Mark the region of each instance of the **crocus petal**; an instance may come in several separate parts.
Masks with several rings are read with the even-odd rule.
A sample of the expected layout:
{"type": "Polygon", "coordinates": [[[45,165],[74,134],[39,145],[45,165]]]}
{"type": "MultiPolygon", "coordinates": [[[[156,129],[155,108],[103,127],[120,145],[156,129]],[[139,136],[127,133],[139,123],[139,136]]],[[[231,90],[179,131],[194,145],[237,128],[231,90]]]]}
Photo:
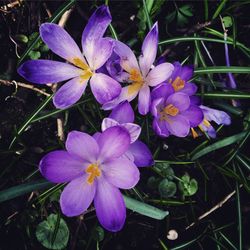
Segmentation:
{"type": "Polygon", "coordinates": [[[205,118],[206,119],[210,121],[213,121],[218,125],[222,124],[226,125],[230,125],[231,123],[231,119],[229,115],[225,112],[220,110],[210,108],[206,106],[202,105],[200,105],[200,108],[203,110],[205,118]]]}
{"type": "Polygon", "coordinates": [[[136,58],[134,54],[130,48],[125,44],[119,41],[115,41],[114,51],[120,58],[120,62],[121,66],[125,71],[129,72],[133,69],[135,69],[139,70],[139,66],[136,58]]]}
{"type": "Polygon", "coordinates": [[[96,185],[95,181],[92,185],[88,184],[87,179],[88,177],[85,173],[84,175],[73,180],[64,188],[60,197],[60,204],[63,214],[70,217],[73,216],[77,216],[85,212],[90,205],[94,198],[96,191],[96,185]]]}
{"type": "Polygon", "coordinates": [[[116,121],[116,120],[109,118],[104,118],[102,122],[102,131],[105,131],[107,128],[117,126],[117,125],[120,126],[124,127],[130,135],[131,143],[132,143],[137,140],[141,132],[141,127],[139,125],[132,123],[125,123],[121,124],[116,121]]]}
{"type": "Polygon", "coordinates": [[[146,144],[138,140],[137,141],[130,145],[130,146],[127,152],[125,153],[129,152],[133,155],[134,159],[134,162],[137,167],[141,167],[152,166],[154,163],[153,157],[149,149],[146,144]]]}
{"type": "Polygon", "coordinates": [[[151,95],[152,100],[162,98],[166,99],[172,94],[175,92],[171,84],[169,84],[163,83],[156,87],[152,90],[151,95]]]}
{"type": "Polygon", "coordinates": [[[156,86],[161,83],[168,79],[174,69],[173,65],[169,63],[162,63],[151,70],[146,78],[146,83],[147,81],[148,85],[153,87],[156,86]]]}
{"type": "Polygon", "coordinates": [[[178,108],[180,112],[187,110],[190,105],[190,100],[189,96],[183,93],[179,92],[178,92],[174,94],[173,94],[167,98],[166,102],[166,106],[168,104],[172,104],[177,108],[178,108]]]}
{"type": "Polygon", "coordinates": [[[181,114],[181,115],[188,119],[189,122],[191,127],[195,127],[199,125],[203,120],[204,117],[203,114],[202,110],[197,106],[193,105],[189,105],[191,106],[185,111],[181,114]]]}
{"type": "Polygon", "coordinates": [[[174,117],[168,117],[169,121],[170,122],[166,122],[166,126],[170,133],[176,136],[181,137],[186,137],[188,134],[190,129],[190,125],[188,120],[183,116],[179,115],[178,115],[174,117]]]}
{"type": "Polygon", "coordinates": [[[45,23],[41,25],[40,30],[40,34],[42,39],[54,53],[74,64],[77,65],[77,63],[82,62],[86,64],[85,60],[79,48],[75,42],[72,38],[63,28],[58,25],[50,23],[45,23]]]}
{"type": "Polygon", "coordinates": [[[107,129],[99,136],[98,141],[100,152],[99,160],[103,162],[107,161],[107,160],[119,157],[124,153],[126,152],[130,144],[130,138],[129,134],[126,129],[121,127],[122,126],[114,126],[116,127],[111,127],[107,129]]]}
{"type": "Polygon", "coordinates": [[[185,85],[183,89],[181,89],[181,92],[186,93],[184,94],[190,95],[190,96],[195,94],[197,91],[198,87],[193,83],[185,83],[185,85]]]}
{"type": "Polygon", "coordinates": [[[193,66],[189,65],[190,66],[182,66],[179,62],[175,62],[173,63],[174,67],[174,70],[170,78],[171,78],[172,82],[173,81],[178,77],[179,77],[186,82],[193,76],[193,70],[194,70],[193,66]]]}
{"type": "Polygon", "coordinates": [[[93,43],[89,43],[84,52],[85,55],[89,65],[92,70],[96,70],[103,66],[106,61],[108,60],[111,55],[113,51],[113,41],[112,41],[109,39],[103,38],[93,43]]]}
{"type": "Polygon", "coordinates": [[[96,209],[96,213],[99,221],[104,228],[110,231],[115,232],[121,230],[125,222],[126,214],[126,209],[124,200],[119,190],[111,184],[109,184],[104,178],[99,181],[98,182],[96,194],[94,200],[94,205],[96,209]]]}
{"type": "Polygon", "coordinates": [[[111,118],[115,120],[121,124],[124,123],[133,123],[134,121],[134,112],[129,102],[127,101],[125,101],[114,108],[109,116],[109,118],[111,118]]]}
{"type": "Polygon", "coordinates": [[[61,183],[70,181],[75,178],[79,176],[84,170],[86,166],[83,161],[71,155],[67,152],[63,150],[57,150],[59,151],[54,151],[49,153],[43,157],[39,164],[39,168],[43,176],[50,181],[56,183],[61,183]]]}
{"type": "Polygon", "coordinates": [[[164,107],[164,98],[160,98],[158,99],[154,99],[151,104],[151,113],[154,117],[158,117],[158,110],[162,107],[164,107]]]}
{"type": "Polygon", "coordinates": [[[103,165],[103,172],[106,180],[110,183],[119,188],[125,189],[129,189],[132,188],[138,183],[140,174],[137,167],[136,166],[133,162],[127,159],[123,158],[118,158],[120,159],[115,159],[108,162],[103,165]]]}
{"type": "Polygon", "coordinates": [[[113,127],[118,125],[119,127],[119,122],[118,122],[115,120],[111,118],[104,118],[101,125],[102,131],[104,131],[108,128],[113,127]]]}
{"type": "Polygon", "coordinates": [[[142,73],[145,78],[155,60],[157,52],[158,42],[158,23],[156,22],[151,29],[145,38],[143,42],[142,49],[142,53],[140,57],[139,58],[139,62],[142,73]]]}
{"type": "Polygon", "coordinates": [[[89,44],[94,42],[102,38],[108,26],[111,22],[112,18],[109,9],[106,5],[103,5],[96,9],[96,10],[92,15],[89,20],[82,34],[82,45],[83,51],[87,51],[87,46],[88,48],[89,44]]]}
{"type": "Polygon", "coordinates": [[[119,96],[113,100],[104,104],[102,107],[105,110],[109,110],[114,108],[119,104],[122,102],[126,101],[130,102],[131,101],[138,95],[139,91],[139,89],[135,89],[132,91],[129,90],[129,86],[125,86],[127,87],[123,87],[119,96]]]}
{"type": "Polygon", "coordinates": [[[153,129],[155,132],[155,133],[161,137],[168,137],[170,135],[169,130],[168,130],[166,121],[161,121],[157,118],[154,118],[153,123],[153,129]]]}
{"type": "Polygon", "coordinates": [[[74,66],[70,65],[66,63],[48,60],[30,60],[22,64],[18,69],[18,73],[27,80],[34,83],[43,84],[59,82],[73,78],[83,74],[82,70],[74,66]]]}
{"type": "Polygon", "coordinates": [[[69,153],[74,156],[84,160],[85,161],[92,163],[96,161],[98,157],[99,149],[99,147],[95,139],[91,136],[85,133],[77,131],[73,131],[68,134],[66,142],[66,148],[69,153]]]}
{"type": "Polygon", "coordinates": [[[119,83],[110,77],[102,73],[95,73],[91,78],[90,83],[91,89],[96,99],[99,103],[103,104],[110,101],[118,96],[120,96],[119,95],[121,91],[121,87],[119,83]]]}
{"type": "Polygon", "coordinates": [[[129,132],[131,141],[129,142],[131,143],[135,142],[138,138],[141,132],[141,127],[139,125],[132,123],[125,123],[120,126],[122,126],[129,132]]]}
{"type": "Polygon", "coordinates": [[[84,92],[86,88],[88,80],[85,80],[80,77],[76,77],[66,83],[58,90],[53,98],[53,102],[56,108],[63,109],[64,109],[74,104],[80,99],[84,92]]]}
{"type": "Polygon", "coordinates": [[[145,85],[140,89],[139,93],[138,106],[139,113],[142,115],[146,115],[149,111],[150,106],[151,102],[150,93],[150,88],[146,85],[145,85]]]}

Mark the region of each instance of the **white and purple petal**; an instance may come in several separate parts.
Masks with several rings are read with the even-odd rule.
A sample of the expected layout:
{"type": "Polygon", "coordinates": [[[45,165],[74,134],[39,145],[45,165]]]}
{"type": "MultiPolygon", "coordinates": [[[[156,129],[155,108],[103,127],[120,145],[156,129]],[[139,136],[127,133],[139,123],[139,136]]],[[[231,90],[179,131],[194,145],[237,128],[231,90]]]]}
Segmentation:
{"type": "Polygon", "coordinates": [[[58,150],[49,153],[42,158],[39,164],[39,167],[40,171],[45,178],[52,182],[57,183],[61,183],[70,181],[83,173],[86,166],[86,162],[82,161],[77,157],[75,157],[70,154],[66,151],[62,150],[58,150]]]}
{"type": "Polygon", "coordinates": [[[84,161],[90,163],[92,163],[96,161],[98,157],[99,151],[99,147],[95,139],[91,136],[85,133],[77,131],[72,131],[68,134],[66,142],[66,148],[69,153],[73,156],[78,157],[84,161]]]}
{"type": "Polygon", "coordinates": [[[116,232],[122,229],[123,226],[125,222],[126,216],[126,209],[124,200],[118,188],[109,183],[109,182],[103,178],[97,183],[97,189],[96,194],[94,200],[94,204],[96,211],[97,216],[99,221],[104,228],[112,232],[116,232]]]}
{"type": "Polygon", "coordinates": [[[156,22],[151,29],[145,38],[143,42],[142,49],[142,53],[139,58],[139,62],[140,68],[144,77],[146,77],[149,71],[155,60],[157,52],[158,44],[158,23],[156,22]]]}
{"type": "Polygon", "coordinates": [[[163,63],[159,65],[158,65],[151,70],[148,74],[146,78],[146,81],[149,86],[154,87],[158,85],[168,79],[174,69],[173,65],[169,63],[163,63]]]}
{"type": "Polygon", "coordinates": [[[141,115],[146,115],[149,111],[150,105],[151,103],[150,90],[149,86],[145,85],[140,89],[139,93],[138,104],[138,110],[141,115]]]}
{"type": "Polygon", "coordinates": [[[178,115],[176,116],[168,116],[168,122],[165,123],[167,128],[171,134],[172,134],[178,137],[186,137],[189,133],[190,129],[190,125],[188,120],[183,116],[182,115],[178,115]]]}
{"type": "Polygon", "coordinates": [[[102,168],[102,172],[104,175],[106,180],[113,185],[118,188],[124,189],[128,189],[132,188],[138,183],[140,175],[138,169],[134,163],[128,159],[121,157],[122,158],[115,159],[103,164],[102,168]]]}
{"type": "Polygon", "coordinates": [[[111,22],[112,18],[109,9],[106,5],[103,5],[96,9],[96,10],[92,15],[89,20],[82,34],[82,47],[84,52],[86,51],[89,45],[89,44],[93,43],[103,37],[104,34],[108,26],[111,22]]]}
{"type": "Polygon", "coordinates": [[[56,24],[50,23],[45,23],[41,25],[40,30],[40,34],[42,39],[54,53],[58,55],[68,61],[74,64],[79,60],[85,63],[86,63],[84,58],[79,48],[75,42],[72,38],[63,28],[56,24]]]}
{"type": "Polygon", "coordinates": [[[121,91],[121,87],[119,83],[110,77],[102,73],[96,73],[91,77],[90,84],[92,92],[96,99],[100,104],[103,104],[110,101],[119,96],[119,95],[121,91]]]}
{"type": "Polygon", "coordinates": [[[48,60],[30,60],[22,64],[18,69],[18,73],[27,80],[34,83],[43,84],[60,82],[66,80],[79,76],[84,73],[83,72],[82,70],[72,65],[66,63],[48,60]]]}
{"type": "Polygon", "coordinates": [[[126,129],[120,126],[114,126],[116,127],[111,127],[105,130],[98,138],[98,142],[100,150],[99,160],[103,163],[112,159],[120,157],[120,156],[126,152],[130,144],[130,136],[126,129]]]}
{"type": "Polygon", "coordinates": [[[188,109],[190,105],[190,100],[189,96],[183,93],[179,92],[178,92],[169,96],[166,101],[166,105],[171,104],[172,104],[181,112],[182,112],[188,109]]]}
{"type": "Polygon", "coordinates": [[[155,117],[153,121],[153,129],[157,135],[160,135],[158,136],[165,138],[163,137],[167,137],[171,134],[170,133],[167,127],[167,122],[163,120],[162,121],[156,117],[155,117]]]}
{"type": "Polygon", "coordinates": [[[88,80],[85,80],[80,77],[77,77],[72,79],[66,83],[61,87],[59,89],[56,93],[53,98],[53,102],[56,108],[63,109],[67,108],[74,104],[80,99],[84,92],[86,88],[88,80]]]}
{"type": "Polygon", "coordinates": [[[88,184],[87,180],[88,176],[85,174],[71,181],[64,189],[60,197],[60,203],[61,209],[64,215],[69,216],[67,217],[77,216],[85,212],[92,202],[94,198],[96,191],[96,185],[95,181],[92,185],[88,184]]]}

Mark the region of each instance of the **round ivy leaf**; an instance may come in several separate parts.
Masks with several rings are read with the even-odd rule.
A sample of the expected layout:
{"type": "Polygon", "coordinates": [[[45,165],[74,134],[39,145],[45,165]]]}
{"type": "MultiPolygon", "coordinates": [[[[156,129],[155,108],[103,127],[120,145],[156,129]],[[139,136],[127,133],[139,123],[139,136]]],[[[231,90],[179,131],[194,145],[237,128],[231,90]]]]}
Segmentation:
{"type": "Polygon", "coordinates": [[[164,175],[164,177],[165,177],[169,179],[169,180],[173,180],[174,172],[173,170],[168,163],[160,162],[162,163],[156,163],[155,166],[162,172],[160,173],[164,175]]]}
{"type": "Polygon", "coordinates": [[[177,190],[176,184],[174,182],[170,181],[167,179],[163,179],[160,183],[158,187],[159,192],[162,197],[165,198],[173,197],[175,194],[177,190]]]}
{"type": "Polygon", "coordinates": [[[150,189],[154,190],[157,189],[159,182],[159,178],[157,178],[153,176],[152,176],[150,177],[149,177],[147,181],[147,185],[150,189]]]}
{"type": "Polygon", "coordinates": [[[48,218],[39,224],[36,229],[36,236],[38,241],[45,247],[49,249],[60,250],[60,249],[64,249],[67,245],[69,238],[69,230],[65,222],[61,217],[59,223],[58,222],[58,215],[54,214],[51,214],[48,218]]]}
{"type": "Polygon", "coordinates": [[[93,238],[97,241],[99,242],[103,240],[104,238],[104,231],[102,227],[98,226],[94,228],[93,233],[93,238]]]}
{"type": "Polygon", "coordinates": [[[180,190],[183,194],[185,196],[191,196],[195,194],[197,192],[198,188],[198,184],[196,180],[194,179],[190,179],[190,176],[186,174],[187,175],[182,176],[182,181],[179,181],[178,186],[180,190]]]}

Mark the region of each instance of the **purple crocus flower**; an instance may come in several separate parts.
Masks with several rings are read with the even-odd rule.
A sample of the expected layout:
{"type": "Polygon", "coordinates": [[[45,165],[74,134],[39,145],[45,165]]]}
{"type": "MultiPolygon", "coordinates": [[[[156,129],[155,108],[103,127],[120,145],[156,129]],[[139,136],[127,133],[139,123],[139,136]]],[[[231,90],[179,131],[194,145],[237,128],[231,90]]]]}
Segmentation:
{"type": "Polygon", "coordinates": [[[66,142],[66,150],[59,150],[51,152],[42,158],[40,165],[40,170],[43,176],[52,182],[57,183],[69,182],[62,192],[60,199],[60,205],[63,213],[67,216],[76,216],[85,212],[94,199],[94,204],[99,221],[103,227],[110,231],[116,232],[120,230],[124,224],[126,216],[126,210],[124,200],[119,189],[129,189],[135,186],[139,180],[139,173],[138,169],[133,162],[121,156],[127,151],[130,145],[130,137],[126,129],[120,126],[116,126],[107,129],[96,138],[82,132],[74,131],[69,133],[66,142]]]}
{"type": "Polygon", "coordinates": [[[151,95],[152,99],[151,112],[154,118],[153,123],[153,128],[156,133],[157,134],[162,137],[167,137],[171,134],[179,137],[183,137],[187,136],[190,130],[190,127],[194,127],[201,123],[203,119],[203,113],[199,107],[192,104],[188,95],[182,92],[175,92],[174,88],[170,84],[166,84],[158,87],[153,90],[151,95]]]}
{"type": "Polygon", "coordinates": [[[122,126],[127,130],[130,135],[131,143],[127,151],[123,156],[134,162],[137,167],[143,167],[152,166],[154,163],[153,157],[148,147],[142,141],[138,140],[141,130],[140,126],[134,123],[134,112],[130,104],[126,101],[114,108],[108,118],[105,118],[102,123],[102,131],[104,131],[110,127],[117,126],[122,126]]]}
{"type": "MultiPolygon", "coordinates": [[[[206,132],[211,138],[215,138],[216,136],[216,131],[210,122],[213,121],[218,125],[222,125],[220,124],[226,125],[230,125],[231,123],[231,119],[229,115],[225,112],[220,110],[210,108],[206,106],[202,105],[200,105],[200,107],[202,110],[204,115],[204,119],[203,120],[199,125],[199,127],[202,132],[206,132]]],[[[196,131],[193,130],[195,129],[191,129],[191,131],[193,135],[193,137],[197,137],[198,135],[196,131]]]]}
{"type": "Polygon", "coordinates": [[[176,92],[182,91],[181,92],[185,93],[190,96],[195,94],[197,90],[197,86],[193,83],[188,82],[191,78],[193,75],[194,68],[190,65],[186,66],[182,66],[179,62],[175,62],[173,63],[174,67],[174,70],[172,74],[168,80],[168,83],[170,83],[176,92]]]}
{"type": "MultiPolygon", "coordinates": [[[[121,81],[126,82],[131,84],[129,86],[123,87],[120,96],[115,99],[114,100],[103,105],[104,110],[112,109],[120,103],[126,100],[129,102],[133,100],[137,95],[139,96],[138,103],[138,108],[140,114],[144,115],[148,113],[151,101],[150,94],[150,87],[156,86],[166,80],[171,74],[174,68],[172,64],[168,63],[163,63],[151,69],[156,57],[158,44],[158,25],[156,22],[147,35],[143,43],[142,48],[142,52],[139,58],[139,64],[133,52],[128,46],[121,42],[115,40],[114,52],[119,56],[120,60],[120,64],[124,72],[123,72],[121,81]]],[[[121,74],[119,71],[119,78],[121,78],[121,74]]],[[[111,73],[116,71],[113,70],[111,73]]]]}
{"type": "Polygon", "coordinates": [[[111,21],[111,16],[108,7],[104,5],[96,10],[90,18],[82,34],[82,44],[83,54],[70,35],[62,28],[56,24],[46,23],[41,25],[40,30],[40,34],[42,39],[54,53],[66,60],[71,64],[56,61],[46,60],[31,60],[26,62],[19,67],[18,73],[27,80],[39,84],[43,84],[67,81],[56,93],[53,99],[54,105],[58,108],[63,109],[68,107],[77,102],[84,92],[89,80],[91,89],[97,101],[102,104],[107,102],[113,99],[119,95],[121,91],[121,87],[119,83],[107,75],[102,73],[98,73],[97,70],[102,67],[111,55],[113,51],[113,41],[107,38],[103,38],[104,33],[111,21]]]}

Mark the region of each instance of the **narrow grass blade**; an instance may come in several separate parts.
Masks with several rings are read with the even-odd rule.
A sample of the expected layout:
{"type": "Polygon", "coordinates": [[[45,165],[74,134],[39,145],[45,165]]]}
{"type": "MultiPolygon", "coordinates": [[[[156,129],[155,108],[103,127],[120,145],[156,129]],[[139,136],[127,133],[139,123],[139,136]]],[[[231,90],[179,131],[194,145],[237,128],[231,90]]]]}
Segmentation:
{"type": "Polygon", "coordinates": [[[232,67],[222,66],[213,66],[215,67],[199,68],[195,69],[194,72],[195,74],[199,74],[216,73],[232,73],[245,74],[249,74],[250,72],[250,67],[230,66],[232,67]]]}
{"type": "Polygon", "coordinates": [[[193,156],[191,160],[196,160],[201,157],[209,153],[224,147],[228,146],[237,142],[243,138],[246,134],[247,132],[245,131],[240,133],[226,138],[214,143],[213,144],[206,147],[197,152],[193,156]]]}
{"type": "MultiPolygon", "coordinates": [[[[242,92],[236,91],[230,91],[226,92],[212,92],[204,93],[203,92],[202,97],[207,98],[217,98],[222,99],[220,98],[227,99],[233,99],[231,98],[238,99],[248,99],[250,98],[250,94],[242,92]]],[[[195,94],[199,96],[202,94],[195,94]]]]}
{"type": "Polygon", "coordinates": [[[52,94],[51,96],[50,96],[44,100],[41,104],[29,117],[22,125],[17,131],[16,135],[15,136],[12,140],[9,146],[9,150],[13,146],[17,139],[20,134],[22,134],[27,127],[31,122],[37,115],[51,100],[53,96],[52,94]]]}
{"type": "Polygon", "coordinates": [[[216,10],[212,18],[212,20],[218,17],[225,5],[228,0],[222,0],[216,10]]]}
{"type": "Polygon", "coordinates": [[[16,186],[0,191],[0,203],[26,194],[31,192],[35,190],[38,190],[47,188],[53,185],[53,184],[45,180],[37,180],[39,181],[31,182],[27,183],[16,186]]]}
{"type": "Polygon", "coordinates": [[[131,210],[143,215],[154,219],[161,220],[165,218],[169,213],[168,211],[164,211],[152,206],[134,199],[127,196],[123,195],[123,197],[125,201],[126,207],[131,210]]]}

